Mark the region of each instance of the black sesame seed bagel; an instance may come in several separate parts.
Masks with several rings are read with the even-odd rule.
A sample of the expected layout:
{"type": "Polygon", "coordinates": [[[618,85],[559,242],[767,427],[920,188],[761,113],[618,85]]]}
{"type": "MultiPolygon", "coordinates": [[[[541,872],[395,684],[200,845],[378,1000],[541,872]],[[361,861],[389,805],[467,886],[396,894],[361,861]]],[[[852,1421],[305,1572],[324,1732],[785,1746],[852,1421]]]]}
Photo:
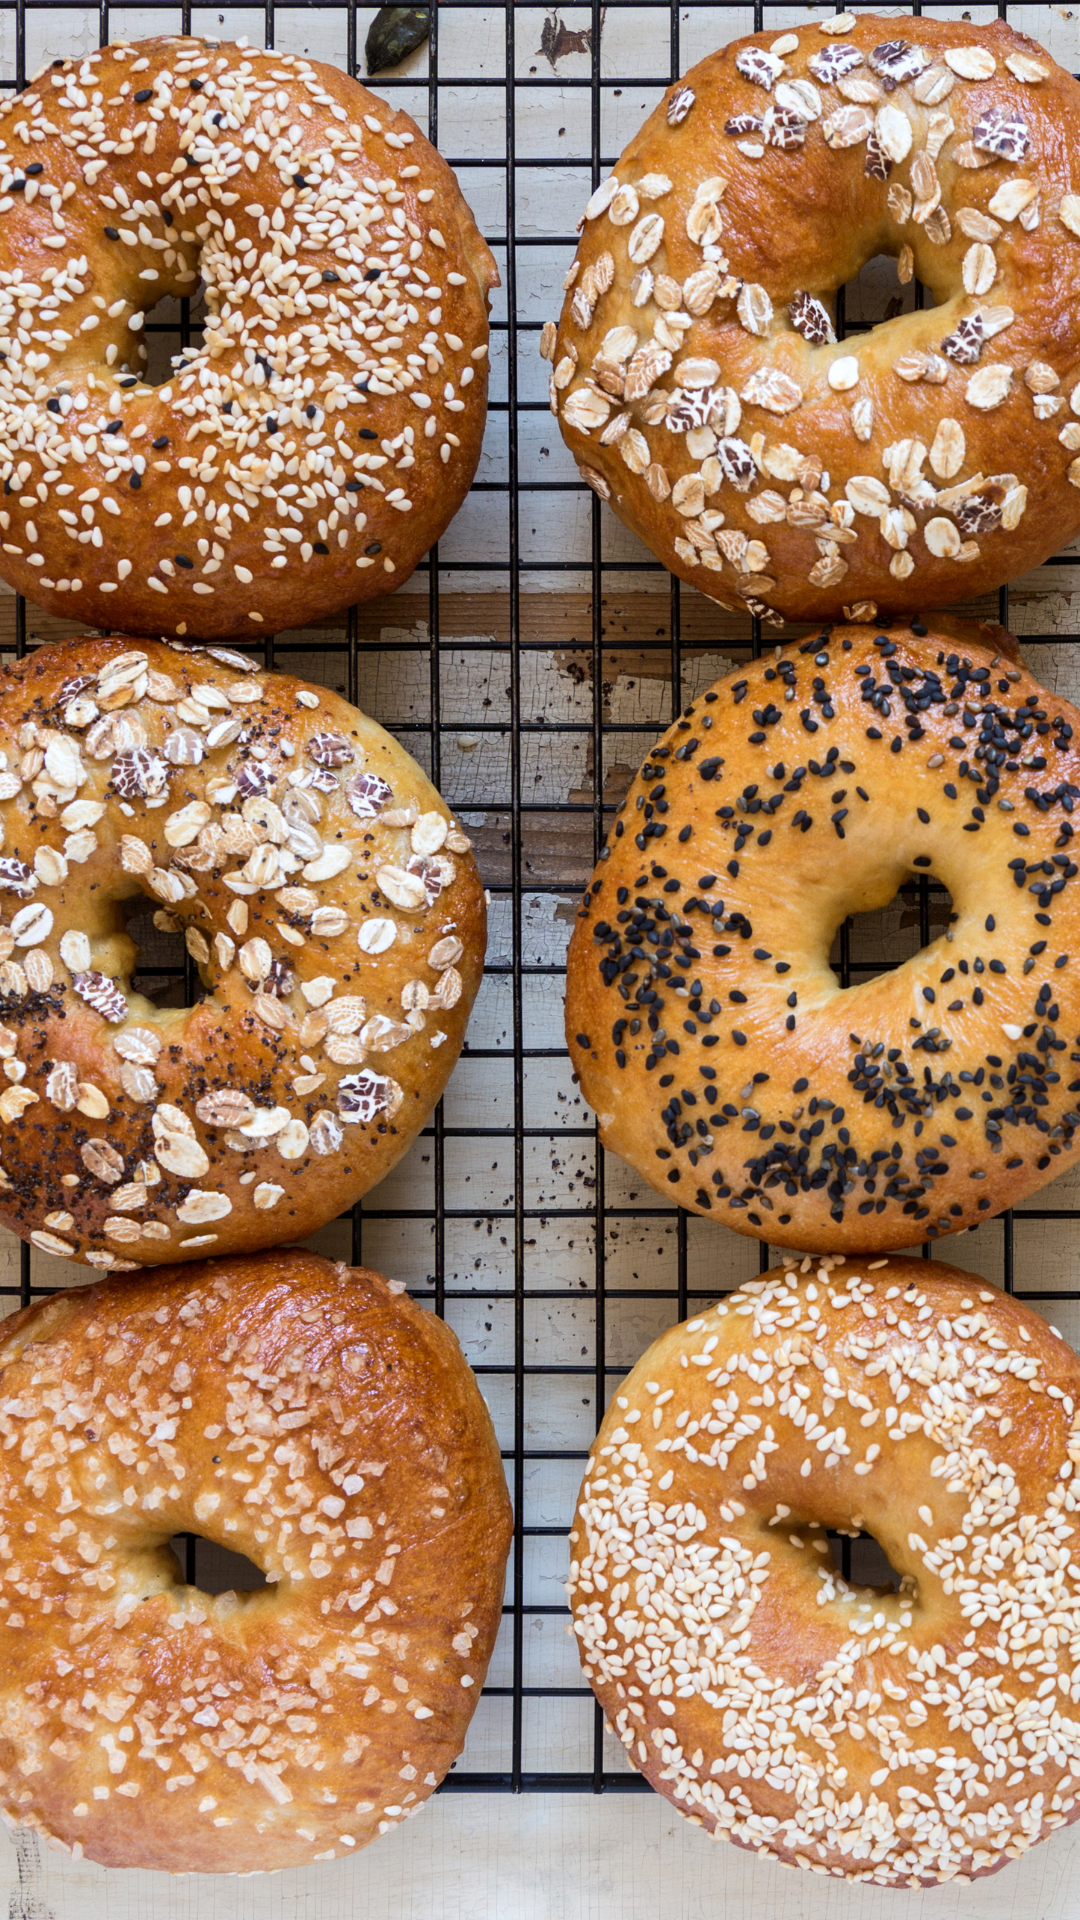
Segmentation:
{"type": "Polygon", "coordinates": [[[450,170],[412,122],[333,67],[278,52],[176,36],[122,44],[54,63],[0,111],[0,576],[43,606],[108,630],[215,638],[304,625],[401,585],[456,512],[475,473],[485,421],[489,291],[498,273],[450,170]],[[144,315],[162,296],[193,294],[201,277],[208,309],[205,335],[177,356],[165,385],[145,382],[144,315]]]}
{"type": "Polygon", "coordinates": [[[171,1268],[55,1294],[5,1322],[0,1350],[0,1484],[6,1536],[0,1575],[0,1799],[5,1815],[106,1866],[219,1873],[269,1871],[347,1855],[419,1811],[462,1747],[496,1635],[512,1521],[492,1422],[453,1333],[379,1274],[290,1251],[171,1268]],[[249,1557],[268,1575],[263,1590],[211,1595],[183,1582],[168,1541],[187,1530],[249,1557]]]}
{"type": "Polygon", "coordinates": [[[877,610],[944,604],[985,591],[1039,563],[1080,529],[1080,337],[1074,287],[1080,256],[1080,87],[1039,45],[1002,21],[840,15],[740,39],[695,67],[667,95],[590,199],[560,323],[547,329],[542,348],[554,362],[550,403],[583,476],[672,571],[726,605],[789,618],[876,617],[877,610]],[[836,338],[836,292],[882,252],[931,290],[931,301],[847,340],[836,338]]]}
{"type": "Polygon", "coordinates": [[[938,617],[932,626],[838,627],[735,670],[691,706],[650,753],[618,815],[576,923],[568,958],[567,1035],[573,1062],[605,1143],[670,1200],[774,1244],[824,1249],[901,1247],[958,1230],[1017,1202],[1080,1158],[1080,906],[1071,816],[1080,791],[1080,714],[1023,670],[1009,635],[938,617]],[[884,908],[906,879],[932,874],[949,888],[955,908],[947,932],[894,970],[842,990],[827,960],[833,936],[847,915],[884,908]]]}
{"type": "Polygon", "coordinates": [[[990,1874],[1080,1813],[1080,1582],[1074,1470],[1080,1462],[1080,1363],[1061,1337],[1033,1313],[956,1268],[903,1258],[863,1263],[826,1257],[816,1272],[775,1270],[657,1340],[616,1394],[592,1450],[572,1536],[569,1594],[584,1668],[633,1765],[699,1827],[788,1864],[880,1886],[917,1886],[990,1874]],[[825,1529],[874,1535],[901,1579],[899,1591],[850,1585],[831,1564],[825,1529]]]}
{"type": "Polygon", "coordinates": [[[91,639],[40,648],[0,676],[0,1220],[42,1250],[106,1269],[193,1259],[301,1239],[349,1206],[394,1166],[428,1118],[458,1055],[483,966],[486,903],[467,839],[417,765],[381,728],[326,688],[256,669],[234,653],[155,642],[91,639]],[[159,1008],[130,986],[138,955],[125,918],[157,902],[156,926],[183,935],[202,985],[197,1005],[159,1008]]]}

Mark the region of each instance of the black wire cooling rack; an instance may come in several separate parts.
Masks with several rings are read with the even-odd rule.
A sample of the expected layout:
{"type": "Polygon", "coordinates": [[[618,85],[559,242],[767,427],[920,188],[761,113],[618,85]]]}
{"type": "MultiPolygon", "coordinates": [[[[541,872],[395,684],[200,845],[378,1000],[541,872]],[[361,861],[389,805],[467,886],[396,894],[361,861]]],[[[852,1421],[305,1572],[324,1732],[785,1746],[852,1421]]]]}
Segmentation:
{"type": "MultiPolygon", "coordinates": [[[[475,1027],[460,1070],[492,1081],[492,1125],[455,1125],[453,1087],[394,1190],[422,1203],[392,1209],[379,1189],[333,1230],[335,1253],[398,1271],[416,1296],[456,1323],[497,1418],[517,1518],[501,1640],[463,1759],[444,1784],[449,1791],[644,1791],[604,1728],[568,1642],[553,1638],[567,1618],[560,1587],[573,1495],[605,1403],[632,1359],[625,1330],[639,1307],[655,1330],[773,1261],[769,1249],[640,1197],[600,1151],[588,1111],[574,1101],[558,1021],[561,954],[537,954],[525,919],[539,904],[566,934],[618,794],[611,756],[640,758],[684,704],[704,653],[742,659],[774,644],[755,621],[708,608],[624,537],[573,475],[544,479],[539,460],[559,447],[539,448],[535,432],[547,410],[537,344],[542,319],[555,314],[577,236],[535,215],[546,195],[577,210],[664,89],[704,52],[746,31],[810,25],[826,8],[620,0],[560,8],[441,0],[426,49],[370,84],[411,111],[459,173],[485,224],[504,282],[493,311],[492,386],[486,455],[475,487],[486,532],[471,551],[469,510],[400,596],[347,615],[342,628],[272,637],[246,651],[336,685],[355,702],[379,649],[386,686],[412,670],[427,704],[406,714],[371,711],[407,743],[476,834],[495,924],[487,984],[505,1009],[505,1033],[475,1027]],[[605,702],[617,626],[635,592],[651,594],[633,646],[669,688],[665,714],[606,726],[605,702]],[[563,668],[592,698],[582,718],[550,717],[528,705],[536,659],[558,651],[563,668]],[[500,776],[481,799],[454,791],[461,765],[445,747],[465,724],[475,743],[497,735],[505,755],[500,776]],[[523,538],[523,515],[554,494],[579,495],[573,550],[552,555],[523,538]],[[536,766],[576,745],[584,779],[567,799],[534,799],[536,766]],[[631,1272],[613,1256],[625,1229],[653,1222],[665,1243],[657,1271],[631,1272]],[[480,655],[501,687],[497,718],[479,696],[467,715],[447,690],[480,655]],[[509,1201],[467,1205],[460,1174],[463,1153],[478,1167],[493,1154],[509,1201]],[[462,635],[454,610],[478,583],[501,603],[494,634],[462,635]],[[552,1168],[576,1169],[553,1205],[537,1187],[536,1156],[546,1148],[552,1168]],[[535,1245],[555,1227],[575,1273],[547,1275],[535,1245]],[[577,616],[562,633],[538,615],[562,587],[577,593],[577,616]],[[558,874],[532,878],[538,849],[555,838],[570,847],[558,874]],[[487,1245],[484,1282],[469,1281],[462,1245],[487,1245]],[[476,71],[461,70],[462,27],[475,27],[476,71]],[[573,1122],[551,1111],[560,1064],[573,1122]],[[538,1045],[534,1005],[546,997],[549,1018],[538,1045]]],[[[0,41],[13,65],[0,85],[20,89],[39,61],[117,38],[180,30],[330,57],[364,80],[363,42],[375,9],[323,0],[141,9],[73,0],[0,0],[0,41]]],[[[948,911],[947,895],[923,878],[872,929],[842,928],[833,960],[844,985],[894,964],[928,940],[948,911]]],[[[171,954],[146,923],[138,984],[161,1004],[190,1004],[199,987],[189,960],[171,954]]],[[[151,368],[201,332],[199,305],[183,302],[148,321],[151,368]]],[[[974,1260],[1014,1292],[1014,1222],[1010,1213],[979,1228],[974,1260]]],[[[18,1284],[0,1288],[12,1309],[76,1277],[23,1245],[18,1284]]],[[[20,657],[51,631],[34,608],[17,599],[0,650],[20,657]]],[[[1062,9],[1000,0],[962,17],[1010,17],[1036,33],[1062,9]]],[[[186,1577],[217,1589],[228,1583],[202,1541],[186,1540],[186,1577]]],[[[1029,1271],[1015,1292],[1033,1303],[1079,1299],[1078,1291],[1042,1290],[1029,1271]]],[[[875,1577],[859,1542],[834,1546],[844,1572],[875,1577]]],[[[1080,1220],[1080,1209],[1025,1207],[1023,1220],[1080,1220]]],[[[871,325],[841,291],[838,331],[871,325]]],[[[973,611],[1009,622],[1008,589],[973,611]]],[[[1074,645],[1061,631],[1024,636],[1047,646],[1074,645]]],[[[960,12],[931,4],[887,12],[960,12]]],[[[959,1260],[958,1242],[938,1249],[959,1260]]]]}

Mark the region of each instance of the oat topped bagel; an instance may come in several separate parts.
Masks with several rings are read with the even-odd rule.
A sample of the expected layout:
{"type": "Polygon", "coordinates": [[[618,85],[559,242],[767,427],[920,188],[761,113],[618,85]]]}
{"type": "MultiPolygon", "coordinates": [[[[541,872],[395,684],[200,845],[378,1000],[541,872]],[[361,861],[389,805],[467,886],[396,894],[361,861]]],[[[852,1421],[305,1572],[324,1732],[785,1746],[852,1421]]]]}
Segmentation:
{"type": "Polygon", "coordinates": [[[840,626],[737,668],[692,704],[649,754],[615,820],[574,929],[568,960],[567,1039],[584,1096],[599,1116],[602,1140],[670,1200],[770,1243],[825,1251],[898,1247],[957,1231],[1017,1202],[1080,1158],[1080,905],[1072,819],[1080,791],[1080,712],[1023,670],[1010,635],[941,617],[878,628],[840,626]],[[907,878],[933,875],[950,890],[954,912],[945,934],[893,969],[842,989],[828,961],[832,939],[847,915],[884,908],[907,878]]]}
{"type": "Polygon", "coordinates": [[[1015,577],[1067,543],[1080,527],[1080,331],[1074,290],[1080,263],[1080,86],[1035,43],[1004,22],[839,15],[741,39],[701,63],[670,91],[590,199],[560,323],[547,329],[552,408],[584,476],[672,571],[728,606],[804,620],[953,602],[1015,577]],[[836,292],[883,252],[929,290],[929,303],[846,340],[836,338],[836,292]]]}
{"type": "Polygon", "coordinates": [[[231,652],[91,639],[40,648],[0,675],[0,1059],[0,1220],[40,1248],[104,1269],[244,1251],[303,1237],[349,1206],[395,1164],[430,1115],[458,1055],[483,966],[485,903],[468,840],[418,766],[383,730],[328,689],[258,669],[231,652]],[[205,994],[192,1008],[158,1008],[131,988],[137,949],[125,929],[126,909],[157,901],[159,926],[183,933],[205,994]]]}
{"type": "Polygon", "coordinates": [[[54,61],[0,108],[0,576],[44,607],[106,630],[213,638],[300,626],[402,584],[457,510],[473,479],[485,423],[489,293],[499,275],[451,171],[412,121],[335,68],[293,54],[185,37],[161,37],[54,61]],[[156,389],[145,381],[144,316],[162,296],[193,294],[202,278],[207,311],[205,335],[176,356],[172,375],[156,389]]]}

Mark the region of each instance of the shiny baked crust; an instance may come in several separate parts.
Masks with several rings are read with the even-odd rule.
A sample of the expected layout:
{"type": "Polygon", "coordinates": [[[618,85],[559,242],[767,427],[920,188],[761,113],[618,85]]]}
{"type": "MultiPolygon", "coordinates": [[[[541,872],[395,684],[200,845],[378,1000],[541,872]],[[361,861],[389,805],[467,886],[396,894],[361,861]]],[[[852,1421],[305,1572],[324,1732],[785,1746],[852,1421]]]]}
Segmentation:
{"type": "Polygon", "coordinates": [[[485,899],[467,839],[416,763],[381,728],[332,692],[219,651],[107,638],[46,646],[0,673],[0,1220],[41,1249],[106,1268],[198,1258],[300,1239],[343,1211],[390,1170],[428,1119],[457,1058],[484,964],[485,899]],[[125,909],[157,901],[159,926],[183,933],[206,995],[194,1008],[158,1009],[129,986],[138,951],[124,928],[125,909]]]}
{"type": "Polygon", "coordinates": [[[0,1571],[0,1801],[8,1816],[105,1865],[217,1873],[265,1871],[346,1854],[416,1813],[461,1750],[498,1628],[512,1517],[492,1421],[452,1331],[379,1274],[292,1251],[159,1270],[51,1296],[6,1322],[0,1352],[0,1420],[5,1550],[0,1571]],[[208,1595],[181,1582],[169,1538],[188,1530],[250,1557],[272,1583],[248,1595],[208,1595]]]}
{"type": "Polygon", "coordinates": [[[1066,544],[1080,527],[1080,342],[1073,285],[1080,262],[1080,88],[1040,46],[999,19],[982,22],[844,15],[734,41],[673,86],[589,202],[560,324],[542,342],[553,361],[552,408],[583,475],[672,571],[729,607],[810,620],[957,601],[1012,579],[1066,544]],[[929,290],[928,305],[837,343],[835,295],[877,253],[896,255],[902,280],[917,276],[929,290]]]}
{"type": "Polygon", "coordinates": [[[1033,1312],[956,1268],[901,1257],[864,1264],[840,1256],[775,1270],[656,1340],[615,1396],[593,1447],[571,1538],[570,1597],[584,1668],[634,1767],[698,1826],[772,1858],[863,1883],[913,1887],[989,1874],[1076,1817],[1080,1746],[1075,1465],[1080,1461],[1080,1363],[1063,1339],[1033,1312]],[[831,1563],[824,1529],[873,1534],[902,1578],[900,1592],[849,1585],[831,1563]]]}
{"type": "Polygon", "coordinates": [[[567,1040],[584,1096],[599,1116],[601,1139],[669,1200],[778,1245],[830,1250],[902,1247],[960,1230],[1022,1200],[1080,1157],[1080,901],[1071,817],[1080,789],[1080,714],[1029,676],[1003,629],[938,618],[877,628],[840,626],[737,668],[691,705],[650,753],[617,816],[576,923],[568,954],[567,1040]],[[894,969],[840,990],[827,954],[846,915],[884,908],[907,878],[931,873],[951,891],[954,913],[945,933],[894,969]]]}
{"type": "Polygon", "coordinates": [[[460,506],[475,473],[485,422],[489,296],[499,274],[450,170],[413,122],[336,69],[294,54],[185,37],[160,37],[55,61],[0,109],[0,576],[44,607],[109,631],[219,638],[306,625],[403,584],[460,506]],[[166,383],[154,388],[144,382],[143,316],[162,296],[192,294],[202,278],[208,315],[203,343],[183,348],[166,383]]]}

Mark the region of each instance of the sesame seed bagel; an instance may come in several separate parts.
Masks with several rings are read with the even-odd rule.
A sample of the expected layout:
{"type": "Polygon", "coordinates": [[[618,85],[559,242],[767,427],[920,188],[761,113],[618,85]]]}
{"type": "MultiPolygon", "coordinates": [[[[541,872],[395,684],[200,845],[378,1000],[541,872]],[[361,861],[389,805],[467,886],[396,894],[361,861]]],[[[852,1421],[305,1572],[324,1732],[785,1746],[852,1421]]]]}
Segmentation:
{"type": "Polygon", "coordinates": [[[1080,905],[1070,817],[1080,792],[1080,714],[1029,676],[1003,629],[938,618],[932,623],[839,627],[736,669],[693,703],[652,750],[620,808],[578,916],[568,953],[567,1039],[584,1096],[599,1116],[601,1139],[670,1200],[774,1244],[833,1250],[900,1247],[961,1229],[1019,1201],[1080,1158],[1080,905]],[[884,908],[908,879],[932,875],[950,890],[954,908],[945,934],[893,969],[841,989],[827,956],[845,916],[884,908]]]}
{"type": "Polygon", "coordinates": [[[467,839],[418,766],[382,729],[328,689],[260,670],[230,652],[104,638],[42,647],[0,674],[0,1205],[0,1220],[41,1249],[105,1269],[246,1251],[307,1235],[348,1207],[395,1165],[430,1115],[459,1053],[485,955],[485,901],[467,839]],[[156,903],[155,926],[183,934],[202,986],[198,1005],[159,1008],[130,985],[139,954],[125,918],[156,903]]]}
{"type": "Polygon", "coordinates": [[[350,1852],[417,1812],[461,1750],[498,1627],[511,1518],[499,1451],[486,1408],[452,1331],[380,1275],[293,1251],[165,1269],[51,1296],[6,1322],[0,1356],[4,1555],[0,1571],[0,1803],[7,1815],[103,1865],[232,1874],[290,1867],[350,1852]],[[268,1575],[265,1589],[212,1596],[182,1582],[169,1538],[189,1530],[251,1559],[268,1575]]]}
{"type": "Polygon", "coordinates": [[[1074,1468],[1080,1460],[1080,1362],[1058,1334],[1032,1312],[955,1268],[906,1258],[846,1262],[842,1255],[771,1272],[655,1341],[611,1403],[591,1453],[572,1535],[569,1592],[584,1669],[633,1766],[699,1827],[788,1864],[878,1885],[916,1886],[989,1874],[1076,1817],[1080,1754],[1080,1613],[1074,1468]],[[901,1579],[899,1592],[850,1585],[831,1564],[824,1529],[873,1534],[901,1579]]]}
{"type": "Polygon", "coordinates": [[[0,576],[43,606],[108,630],[215,638],[305,625],[403,584],[459,508],[476,469],[485,420],[489,293],[498,272],[450,170],[411,121],[336,69],[301,56],[186,37],[161,37],[55,61],[0,110],[0,576]],[[170,378],[155,388],[144,377],[143,319],[161,297],[193,295],[202,279],[207,315],[205,336],[175,357],[170,378]]]}
{"type": "Polygon", "coordinates": [[[1066,544],[1080,528],[1080,333],[1073,287],[1080,262],[1080,87],[1039,45],[1004,22],[840,15],[736,40],[674,85],[590,199],[559,326],[549,325],[541,346],[554,362],[550,403],[583,476],[672,571],[727,606],[796,619],[834,618],[844,603],[869,620],[880,610],[951,603],[1013,578],[1066,544]],[[902,283],[917,278],[929,291],[928,305],[838,341],[836,293],[878,254],[895,256],[902,283]]]}

